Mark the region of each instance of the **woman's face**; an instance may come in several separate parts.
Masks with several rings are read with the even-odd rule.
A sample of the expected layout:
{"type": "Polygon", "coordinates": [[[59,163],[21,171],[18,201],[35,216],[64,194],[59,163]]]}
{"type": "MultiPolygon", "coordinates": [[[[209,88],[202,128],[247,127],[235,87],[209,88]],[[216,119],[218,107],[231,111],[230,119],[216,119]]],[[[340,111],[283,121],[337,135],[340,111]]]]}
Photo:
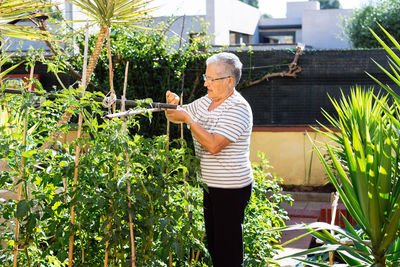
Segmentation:
{"type": "Polygon", "coordinates": [[[227,74],[221,75],[221,73],[225,73],[224,70],[224,66],[221,64],[209,64],[207,66],[205,76],[206,74],[207,79],[204,83],[204,86],[208,88],[207,93],[212,100],[217,101],[224,98],[231,93],[231,91],[233,88],[233,77],[227,74]],[[222,77],[224,79],[218,79],[222,77]]]}

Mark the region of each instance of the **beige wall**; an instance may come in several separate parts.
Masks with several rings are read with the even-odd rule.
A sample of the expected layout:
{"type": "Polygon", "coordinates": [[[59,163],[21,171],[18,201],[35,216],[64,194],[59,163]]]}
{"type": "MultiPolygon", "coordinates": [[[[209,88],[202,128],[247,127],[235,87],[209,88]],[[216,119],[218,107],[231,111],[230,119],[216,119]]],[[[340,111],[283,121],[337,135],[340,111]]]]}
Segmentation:
{"type": "Polygon", "coordinates": [[[330,140],[323,135],[315,132],[307,132],[303,131],[291,132],[284,131],[280,132],[276,131],[253,131],[251,138],[250,161],[259,161],[257,154],[258,151],[264,152],[273,167],[272,171],[279,177],[283,178],[286,185],[311,185],[316,186],[323,185],[329,181],[328,177],[318,157],[316,152],[312,153],[312,146],[309,137],[318,142],[326,142],[330,140]],[[313,153],[310,176],[309,177],[310,160],[313,153]]]}

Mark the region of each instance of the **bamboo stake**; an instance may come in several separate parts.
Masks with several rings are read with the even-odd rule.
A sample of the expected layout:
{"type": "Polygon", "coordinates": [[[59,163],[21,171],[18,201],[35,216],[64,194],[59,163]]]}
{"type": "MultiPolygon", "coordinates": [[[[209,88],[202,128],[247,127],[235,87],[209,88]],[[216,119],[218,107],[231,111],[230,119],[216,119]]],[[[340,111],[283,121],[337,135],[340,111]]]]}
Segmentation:
{"type": "MultiPolygon", "coordinates": [[[[150,102],[149,105],[153,108],[151,109],[143,109],[146,111],[164,111],[167,109],[176,109],[178,105],[156,102],[150,102]],[[160,110],[155,110],[158,109],[160,110]]],[[[106,114],[105,119],[109,119],[123,116],[134,115],[138,113],[130,113],[133,111],[131,110],[128,111],[107,115],[106,114]]],[[[57,94],[49,93],[44,93],[33,91],[30,92],[30,94],[41,96],[44,95],[50,100],[58,98],[57,94]]],[[[22,94],[21,90],[9,89],[5,88],[2,93],[5,94],[22,94]]],[[[130,100],[126,99],[125,102],[125,106],[129,106],[136,107],[138,106],[138,101],[134,100],[130,100]]],[[[97,102],[101,102],[105,99],[104,98],[96,97],[91,97],[87,98],[97,102]]],[[[116,104],[121,104],[123,100],[119,99],[116,99],[116,104]]],[[[82,99],[78,96],[74,96],[78,100],[82,99]]],[[[66,123],[68,123],[68,121],[65,122],[57,125],[62,125],[66,123]]],[[[73,109],[75,107],[69,107],[73,109]]]]}
{"type": "MultiPolygon", "coordinates": [[[[86,73],[87,65],[88,43],[88,39],[89,25],[87,21],[86,26],[85,40],[84,55],[84,59],[83,72],[81,84],[81,91],[83,97],[86,87],[86,73]]],[[[75,192],[77,188],[78,172],[79,160],[81,149],[80,144],[76,145],[75,162],[74,176],[73,185],[73,192],[75,192]]],[[[71,235],[69,239],[69,267],[72,267],[73,259],[73,250],[74,236],[74,232],[71,228],[71,235]]],[[[83,118],[82,113],[82,109],[79,114],[78,122],[78,126],[77,139],[79,139],[81,135],[83,118]]],[[[75,223],[75,216],[74,205],[71,208],[71,224],[74,225],[75,223]]]]}
{"type": "MultiPolygon", "coordinates": [[[[194,263],[195,264],[196,264],[199,258],[200,253],[200,249],[198,249],[194,263]]],[[[203,232],[200,242],[202,243],[205,236],[205,232],[203,232]]]]}
{"type": "MultiPolygon", "coordinates": [[[[109,240],[107,240],[105,246],[105,252],[104,267],[108,266],[108,254],[109,240]]],[[[112,217],[110,215],[108,218],[109,222],[107,226],[107,233],[105,234],[109,235],[110,234],[111,222],[112,217]]],[[[113,178],[115,179],[117,175],[118,160],[116,159],[114,167],[114,171],[113,178]]],[[[110,205],[112,211],[112,206],[113,204],[111,200],[110,205]]],[[[112,212],[111,213],[112,215],[112,212]]]]}
{"type": "MultiPolygon", "coordinates": [[[[131,184],[129,180],[127,184],[128,203],[128,207],[129,211],[128,210],[129,222],[130,239],[131,247],[131,267],[135,267],[135,260],[136,262],[135,251],[134,237],[133,228],[133,222],[131,210],[131,201],[130,197],[131,191],[131,184]]],[[[121,111],[124,112],[125,110],[126,91],[127,87],[128,70],[129,66],[129,60],[126,65],[125,72],[123,91],[123,95],[121,99],[122,100],[121,105],[121,111]]],[[[122,116],[123,122],[124,120],[123,127],[124,134],[127,134],[127,129],[126,118],[122,116]]],[[[125,152],[125,158],[126,162],[129,162],[129,157],[127,149],[125,152]]]]}
{"type": "MultiPolygon", "coordinates": [[[[23,177],[23,170],[25,162],[25,158],[21,155],[21,158],[19,172],[19,177],[17,181],[18,185],[17,198],[17,204],[18,204],[21,198],[22,190],[22,184],[21,180],[23,177]]],[[[15,218],[15,234],[14,253],[13,266],[16,267],[17,265],[18,248],[19,230],[19,222],[18,218],[15,218]]],[[[23,148],[26,144],[27,121],[28,112],[24,120],[23,137],[22,144],[23,148]]]]}
{"type": "MultiPolygon", "coordinates": [[[[115,95],[113,83],[113,69],[111,52],[110,37],[110,27],[107,26],[106,34],[107,44],[107,52],[109,64],[109,81],[111,96],[113,99],[115,95]]],[[[108,252],[109,240],[106,241],[105,254],[104,267],[108,266],[108,252]]],[[[114,172],[114,178],[116,178],[117,174],[118,161],[116,157],[114,172]]],[[[108,232],[108,234],[110,234],[111,222],[111,215],[109,218],[109,222],[107,226],[108,232]]],[[[115,107],[116,109],[115,101],[112,105],[112,112],[115,113],[115,107]]],[[[112,207],[113,203],[111,201],[110,206],[112,207]]]]}
{"type": "MultiPolygon", "coordinates": [[[[22,181],[24,172],[25,158],[22,154],[21,157],[19,169],[19,176],[17,182],[18,186],[17,195],[17,205],[21,199],[22,191],[22,181]]],[[[18,249],[19,231],[19,222],[18,218],[15,218],[15,235],[14,250],[13,267],[17,266],[18,249]]],[[[27,127],[29,111],[29,107],[28,107],[25,115],[23,129],[22,145],[23,149],[25,149],[27,136],[27,127]]],[[[30,91],[32,87],[32,80],[34,71],[34,67],[32,63],[30,71],[30,81],[28,87],[28,91],[30,91]]]]}
{"type": "Polygon", "coordinates": [[[32,64],[30,71],[30,79],[28,87],[28,91],[32,91],[32,82],[34,71],[34,67],[32,64]]]}
{"type": "MultiPolygon", "coordinates": [[[[186,202],[186,209],[189,223],[190,221],[190,213],[188,197],[187,182],[187,173],[183,175],[184,181],[184,190],[186,202]]],[[[184,105],[183,104],[183,96],[184,82],[185,74],[183,71],[181,87],[180,106],[184,105]]],[[[184,138],[183,129],[183,123],[180,124],[181,142],[181,147],[183,147],[184,138]]],[[[194,250],[192,250],[192,255],[189,255],[189,266],[192,266],[192,262],[194,259],[194,250]]]]}
{"type": "MultiPolygon", "coordinates": [[[[186,202],[187,202],[186,207],[188,215],[189,220],[190,220],[189,216],[190,216],[189,204],[188,200],[187,183],[187,179],[186,181],[187,176],[185,173],[184,178],[184,187],[186,202]]],[[[181,88],[180,106],[184,105],[183,104],[183,96],[184,80],[185,74],[183,73],[181,88]]],[[[181,136],[181,148],[183,145],[184,136],[183,131],[183,123],[180,124],[181,136]]]]}
{"type": "MultiPolygon", "coordinates": [[[[107,36],[107,46],[109,66],[109,81],[110,87],[111,97],[115,96],[114,88],[113,83],[113,69],[111,53],[110,36],[110,29],[111,28],[107,27],[106,38],[107,36]]],[[[116,109],[115,101],[112,106],[112,110],[114,114],[115,112],[115,107],[116,109]]]]}
{"type": "MultiPolygon", "coordinates": [[[[170,130],[170,122],[167,118],[167,127],[166,144],[166,178],[168,177],[169,171],[169,155],[168,157],[169,152],[169,148],[170,130]]],[[[169,267],[172,267],[172,254],[170,249],[169,254],[169,267]]],[[[169,201],[169,194],[166,195],[168,195],[168,200],[166,201],[169,201]]]]}
{"type": "Polygon", "coordinates": [[[133,110],[128,110],[128,111],[111,114],[106,115],[102,118],[105,119],[111,119],[120,117],[124,117],[134,115],[150,112],[159,112],[164,111],[168,108],[147,108],[149,109],[144,108],[143,109],[133,110]]]}

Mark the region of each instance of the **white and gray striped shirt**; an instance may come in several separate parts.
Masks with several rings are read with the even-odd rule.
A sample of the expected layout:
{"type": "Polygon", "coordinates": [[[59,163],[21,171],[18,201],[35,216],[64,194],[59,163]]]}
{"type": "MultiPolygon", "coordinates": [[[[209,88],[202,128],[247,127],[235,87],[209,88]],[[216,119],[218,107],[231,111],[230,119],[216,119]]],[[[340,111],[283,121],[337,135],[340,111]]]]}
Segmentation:
{"type": "Polygon", "coordinates": [[[202,181],[211,187],[222,188],[242,188],[249,185],[253,182],[253,175],[249,158],[250,135],[251,135],[253,121],[252,112],[248,102],[235,90],[233,94],[220,105],[211,111],[207,111],[212,101],[207,95],[183,107],[191,116],[194,120],[210,133],[217,134],[223,136],[232,142],[215,155],[212,154],[202,147],[200,143],[194,138],[195,151],[200,160],[202,181]]]}

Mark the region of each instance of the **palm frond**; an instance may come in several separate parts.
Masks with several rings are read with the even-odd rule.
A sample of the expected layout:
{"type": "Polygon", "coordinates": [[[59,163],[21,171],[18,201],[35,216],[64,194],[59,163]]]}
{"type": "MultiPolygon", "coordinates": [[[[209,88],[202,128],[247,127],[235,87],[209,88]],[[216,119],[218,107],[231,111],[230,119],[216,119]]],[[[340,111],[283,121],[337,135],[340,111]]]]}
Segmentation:
{"type": "Polygon", "coordinates": [[[16,23],[21,20],[29,20],[43,16],[49,15],[54,12],[43,12],[43,10],[57,6],[59,3],[52,2],[48,2],[37,0],[4,0],[0,2],[0,36],[7,36],[9,37],[36,41],[41,40],[50,40],[52,39],[50,35],[47,31],[38,30],[33,27],[29,26],[16,25],[16,23]]]}

